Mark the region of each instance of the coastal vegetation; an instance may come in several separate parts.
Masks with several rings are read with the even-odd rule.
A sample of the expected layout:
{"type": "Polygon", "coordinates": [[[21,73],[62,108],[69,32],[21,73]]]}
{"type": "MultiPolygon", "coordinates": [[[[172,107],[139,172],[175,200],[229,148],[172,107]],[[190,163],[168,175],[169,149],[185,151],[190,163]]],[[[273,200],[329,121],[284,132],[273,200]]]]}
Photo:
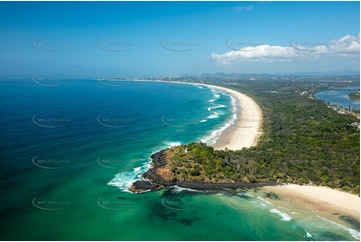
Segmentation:
{"type": "Polygon", "coordinates": [[[249,95],[261,106],[264,118],[262,124],[262,135],[257,146],[237,151],[223,150],[215,150],[211,147],[201,143],[193,143],[170,148],[165,152],[172,178],[181,181],[188,181],[224,183],[245,182],[255,183],[264,182],[280,182],[300,184],[310,184],[327,186],[349,192],[359,194],[360,184],[360,142],[359,119],[355,115],[341,114],[329,107],[323,102],[313,98],[313,94],[321,89],[311,83],[303,84],[291,82],[249,81],[237,83],[222,85],[249,95]]]}

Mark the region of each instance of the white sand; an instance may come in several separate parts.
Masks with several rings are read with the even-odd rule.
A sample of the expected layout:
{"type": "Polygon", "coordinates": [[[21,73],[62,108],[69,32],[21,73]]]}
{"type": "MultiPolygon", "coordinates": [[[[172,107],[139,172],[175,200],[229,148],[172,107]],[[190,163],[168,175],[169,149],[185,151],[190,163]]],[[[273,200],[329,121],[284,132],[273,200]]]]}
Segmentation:
{"type": "Polygon", "coordinates": [[[296,205],[297,206],[306,208],[316,213],[324,212],[329,213],[338,213],[343,215],[347,215],[359,220],[360,218],[360,198],[359,196],[344,192],[327,187],[305,185],[283,184],[285,185],[264,187],[263,190],[271,191],[290,198],[294,200],[296,205]]]}
{"type": "MultiPolygon", "coordinates": [[[[328,187],[288,184],[280,186],[273,186],[265,187],[264,190],[272,191],[281,195],[287,196],[294,202],[296,206],[302,207],[302,206],[316,213],[324,216],[330,214],[339,214],[349,216],[359,220],[360,218],[360,197],[355,195],[337,190],[328,187]]],[[[237,100],[237,108],[239,110],[235,124],[224,130],[214,145],[215,149],[223,149],[238,150],[245,147],[247,148],[256,145],[258,139],[261,133],[260,127],[262,119],[262,115],[261,110],[254,100],[243,94],[230,89],[211,85],[206,85],[212,88],[228,92],[237,100]]]]}
{"type": "Polygon", "coordinates": [[[262,113],[260,108],[254,100],[246,95],[234,90],[227,88],[206,84],[194,83],[186,82],[154,80],[151,81],[147,80],[134,80],[136,81],[157,82],[172,83],[205,86],[227,92],[235,98],[236,102],[237,113],[237,117],[234,124],[225,129],[220,135],[213,146],[215,149],[220,150],[228,149],[231,150],[239,150],[243,148],[248,148],[256,145],[259,138],[261,134],[261,129],[262,113]]]}
{"type": "MultiPolygon", "coordinates": [[[[304,207],[314,212],[322,215],[339,213],[337,214],[347,215],[359,220],[360,218],[360,198],[356,195],[329,188],[327,187],[289,184],[285,184],[280,186],[274,186],[264,187],[263,190],[271,191],[290,198],[294,202],[296,206],[304,207]]],[[[201,85],[220,90],[230,93],[236,100],[237,114],[237,118],[234,124],[224,130],[214,145],[214,149],[222,149],[237,150],[254,146],[261,134],[262,111],[255,101],[246,95],[231,89],[212,85],[200,84],[194,84],[197,85],[201,85]]]]}
{"type": "MultiPolygon", "coordinates": [[[[325,215],[340,214],[350,216],[359,220],[360,218],[360,198],[356,195],[351,194],[326,187],[288,184],[277,186],[268,186],[261,189],[274,192],[287,197],[291,200],[296,207],[303,207],[318,214],[325,215]]],[[[234,124],[224,130],[214,145],[215,149],[224,149],[237,150],[250,147],[256,145],[261,132],[262,113],[260,107],[248,96],[228,88],[205,84],[181,82],[172,82],[174,83],[200,85],[206,86],[230,93],[236,99],[237,113],[237,118],[234,124]]]]}
{"type": "Polygon", "coordinates": [[[258,139],[261,133],[261,128],[260,128],[262,117],[261,109],[260,108],[255,101],[246,95],[234,90],[228,88],[220,87],[212,85],[208,85],[200,84],[205,86],[227,92],[235,98],[236,102],[237,114],[237,118],[234,123],[222,132],[220,136],[217,140],[215,144],[213,145],[215,149],[221,150],[226,148],[230,150],[239,150],[243,148],[248,148],[252,146],[256,145],[258,139]]]}

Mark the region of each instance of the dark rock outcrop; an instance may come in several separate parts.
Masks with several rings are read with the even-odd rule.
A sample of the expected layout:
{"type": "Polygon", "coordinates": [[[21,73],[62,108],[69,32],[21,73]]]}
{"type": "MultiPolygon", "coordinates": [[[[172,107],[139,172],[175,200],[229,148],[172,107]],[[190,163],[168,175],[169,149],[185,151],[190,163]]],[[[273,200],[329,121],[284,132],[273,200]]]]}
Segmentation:
{"type": "Polygon", "coordinates": [[[162,150],[158,152],[151,155],[152,163],[152,167],[146,172],[142,175],[146,180],[139,180],[133,183],[129,190],[136,193],[142,192],[150,190],[158,190],[164,187],[169,186],[175,185],[175,180],[167,181],[157,173],[158,169],[165,166],[166,164],[165,150],[162,150]]]}
{"type": "Polygon", "coordinates": [[[267,186],[271,186],[280,185],[276,183],[245,183],[247,182],[239,183],[210,183],[204,182],[184,181],[178,181],[177,180],[176,185],[186,188],[189,188],[199,190],[211,190],[232,189],[240,189],[255,188],[267,186]]]}
{"type": "Polygon", "coordinates": [[[148,181],[143,180],[139,180],[135,182],[134,182],[130,188],[128,189],[131,191],[137,193],[146,191],[150,190],[155,191],[153,190],[157,190],[161,188],[160,185],[152,183],[148,181]]]}
{"type": "Polygon", "coordinates": [[[166,179],[157,173],[158,168],[164,168],[167,164],[165,150],[163,150],[151,155],[152,161],[152,168],[143,174],[143,177],[147,180],[139,180],[133,183],[129,190],[136,193],[152,190],[158,190],[162,188],[170,186],[177,185],[181,187],[194,189],[201,190],[212,190],[231,189],[254,188],[266,186],[270,186],[279,185],[278,183],[250,183],[246,182],[238,183],[213,183],[190,181],[178,181],[174,179],[166,179]]]}
{"type": "Polygon", "coordinates": [[[149,180],[153,183],[159,184],[163,186],[170,186],[175,184],[175,182],[174,180],[170,181],[167,181],[156,172],[158,168],[164,167],[166,164],[166,160],[165,153],[164,155],[165,150],[163,150],[151,155],[152,161],[152,168],[150,169],[146,172],[143,175],[144,178],[149,180]]]}

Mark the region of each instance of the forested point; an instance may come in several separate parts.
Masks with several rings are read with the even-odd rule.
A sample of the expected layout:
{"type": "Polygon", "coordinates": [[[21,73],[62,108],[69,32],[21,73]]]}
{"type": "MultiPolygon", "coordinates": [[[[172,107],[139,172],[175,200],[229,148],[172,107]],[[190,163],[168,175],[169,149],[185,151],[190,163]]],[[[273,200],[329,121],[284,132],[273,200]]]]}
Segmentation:
{"type": "Polygon", "coordinates": [[[172,174],[178,181],[231,182],[249,182],[253,183],[266,182],[276,182],[327,186],[356,194],[359,194],[360,184],[360,143],[359,114],[350,112],[342,114],[336,110],[328,106],[323,102],[312,97],[314,93],[323,89],[311,83],[302,84],[291,82],[255,82],[250,81],[234,84],[220,85],[245,93],[255,100],[263,111],[262,134],[256,147],[235,151],[218,151],[202,143],[193,143],[170,148],[166,152],[172,174]]]}

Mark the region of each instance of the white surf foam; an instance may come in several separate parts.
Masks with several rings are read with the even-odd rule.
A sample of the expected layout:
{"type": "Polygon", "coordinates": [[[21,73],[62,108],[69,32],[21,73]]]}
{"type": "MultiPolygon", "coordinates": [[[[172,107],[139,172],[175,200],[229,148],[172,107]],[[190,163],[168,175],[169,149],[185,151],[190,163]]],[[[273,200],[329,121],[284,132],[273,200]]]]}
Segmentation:
{"type": "Polygon", "coordinates": [[[142,166],[134,168],[133,171],[130,171],[122,172],[116,175],[112,180],[107,183],[107,185],[109,185],[117,187],[123,191],[130,192],[129,189],[132,184],[136,181],[139,180],[143,180],[142,175],[145,172],[150,168],[150,162],[145,162],[142,166]]]}
{"type": "Polygon", "coordinates": [[[136,167],[135,169],[134,167],[134,172],[137,172],[141,170],[143,168],[141,167],[136,167]]]}
{"type": "Polygon", "coordinates": [[[274,205],[261,197],[258,196],[257,199],[258,199],[265,203],[269,205],[274,205]]]}
{"type": "Polygon", "coordinates": [[[209,119],[214,119],[219,117],[220,116],[218,112],[212,111],[214,109],[220,109],[226,107],[225,105],[221,104],[220,105],[212,106],[207,108],[208,112],[209,111],[213,113],[206,118],[209,119]]]}
{"type": "Polygon", "coordinates": [[[161,150],[169,147],[180,146],[181,144],[181,142],[166,142],[164,147],[163,145],[164,148],[160,149],[161,150]]]}
{"type": "Polygon", "coordinates": [[[318,215],[317,216],[317,217],[321,218],[321,219],[330,223],[344,230],[345,231],[346,231],[354,238],[358,240],[360,240],[360,232],[353,229],[349,228],[345,226],[332,221],[324,218],[318,215]]]}
{"type": "Polygon", "coordinates": [[[172,191],[174,193],[178,193],[183,191],[198,192],[202,192],[194,189],[181,187],[176,185],[171,188],[173,188],[172,191]]]}
{"type": "Polygon", "coordinates": [[[246,192],[240,192],[238,193],[237,194],[237,195],[242,196],[244,196],[252,198],[255,197],[253,195],[246,192]]]}
{"type": "MultiPolygon", "coordinates": [[[[226,95],[230,96],[231,100],[232,110],[232,115],[231,117],[224,125],[217,129],[210,131],[206,136],[201,139],[201,142],[211,145],[215,144],[216,140],[218,139],[222,132],[230,126],[234,124],[237,118],[237,115],[236,110],[237,112],[236,104],[236,100],[230,94],[226,93],[223,94],[226,95]]],[[[209,118],[213,115],[211,115],[207,118],[209,118]]]]}
{"type": "Polygon", "coordinates": [[[219,99],[220,97],[220,92],[213,88],[209,87],[212,93],[212,99],[209,100],[210,103],[212,103],[219,99]]]}
{"type": "Polygon", "coordinates": [[[280,211],[276,209],[271,209],[270,212],[272,213],[279,214],[277,215],[281,216],[281,220],[284,221],[289,221],[293,218],[292,217],[285,213],[283,213],[280,211]]]}
{"type": "Polygon", "coordinates": [[[210,111],[214,109],[218,109],[226,107],[225,105],[221,104],[220,105],[212,106],[207,108],[208,111],[210,111]]]}
{"type": "Polygon", "coordinates": [[[206,118],[209,119],[214,119],[219,117],[218,113],[216,112],[212,112],[214,113],[210,115],[206,118]]]}
{"type": "Polygon", "coordinates": [[[126,192],[130,192],[129,189],[130,187],[135,181],[140,180],[145,180],[142,176],[142,174],[149,170],[151,168],[151,164],[152,160],[150,157],[150,155],[160,151],[169,147],[177,146],[181,145],[181,142],[176,141],[174,142],[165,142],[160,148],[153,151],[149,154],[149,158],[147,162],[146,162],[141,166],[134,168],[133,167],[133,171],[127,171],[116,174],[114,178],[106,184],[117,187],[121,190],[126,192]]]}

